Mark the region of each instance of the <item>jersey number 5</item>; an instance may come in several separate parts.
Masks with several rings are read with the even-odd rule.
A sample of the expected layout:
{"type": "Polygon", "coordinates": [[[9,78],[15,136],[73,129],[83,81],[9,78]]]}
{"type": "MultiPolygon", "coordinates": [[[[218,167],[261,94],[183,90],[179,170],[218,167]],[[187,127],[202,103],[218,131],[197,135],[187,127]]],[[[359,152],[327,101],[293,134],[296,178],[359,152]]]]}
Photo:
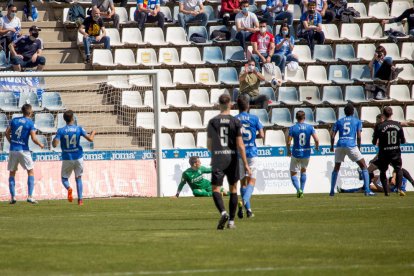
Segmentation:
{"type": "Polygon", "coordinates": [[[222,147],[227,147],[228,145],[228,137],[229,131],[228,127],[220,127],[220,142],[222,147]]]}
{"type": "Polygon", "coordinates": [[[351,131],[350,126],[350,122],[346,122],[345,124],[344,122],[343,128],[344,130],[343,135],[348,135],[350,132],[351,131]]]}
{"type": "Polygon", "coordinates": [[[74,148],[77,146],[76,135],[72,135],[69,139],[69,135],[65,135],[64,138],[65,136],[66,144],[66,148],[71,148],[70,146],[72,145],[72,148],[74,148]]]}

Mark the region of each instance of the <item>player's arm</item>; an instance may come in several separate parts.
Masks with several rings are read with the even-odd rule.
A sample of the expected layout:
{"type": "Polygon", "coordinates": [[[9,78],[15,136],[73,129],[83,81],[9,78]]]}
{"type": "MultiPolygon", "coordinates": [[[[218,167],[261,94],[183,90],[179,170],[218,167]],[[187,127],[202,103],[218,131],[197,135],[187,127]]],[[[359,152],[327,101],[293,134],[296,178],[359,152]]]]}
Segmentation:
{"type": "Polygon", "coordinates": [[[319,139],[315,131],[312,135],[312,137],[315,143],[315,150],[318,151],[319,151],[319,139]]]}
{"type": "Polygon", "coordinates": [[[263,128],[261,129],[259,129],[258,132],[257,138],[262,138],[263,139],[265,135],[264,132],[263,128]]]}
{"type": "Polygon", "coordinates": [[[374,130],[372,143],[375,147],[377,145],[378,137],[378,125],[376,125],[374,130]]]}
{"type": "Polygon", "coordinates": [[[42,149],[44,148],[44,145],[40,142],[39,142],[37,138],[36,131],[34,130],[33,129],[30,133],[32,140],[32,141],[42,149]]]}
{"type": "Polygon", "coordinates": [[[204,174],[208,174],[212,172],[212,171],[211,167],[208,168],[203,166],[201,168],[201,173],[204,174]]]}
{"type": "Polygon", "coordinates": [[[242,136],[237,136],[236,139],[236,144],[241,158],[244,164],[246,172],[247,172],[249,176],[251,176],[251,172],[250,168],[248,164],[245,150],[245,146],[243,141],[242,136]]]}
{"type": "Polygon", "coordinates": [[[361,146],[361,130],[360,130],[358,131],[357,132],[357,144],[359,150],[361,146]]]}
{"type": "Polygon", "coordinates": [[[400,142],[401,144],[405,144],[406,142],[405,136],[404,133],[402,126],[400,129],[400,142]]]}
{"type": "Polygon", "coordinates": [[[176,195],[174,195],[178,198],[181,191],[186,183],[185,177],[183,173],[181,180],[177,189],[176,195]]]}
{"type": "Polygon", "coordinates": [[[83,135],[87,141],[92,142],[93,142],[94,138],[96,134],[96,131],[94,130],[89,134],[83,135]]]}
{"type": "Polygon", "coordinates": [[[334,144],[336,132],[333,128],[330,132],[330,139],[331,137],[330,142],[331,142],[330,151],[333,152],[334,150],[334,144]]]}
{"type": "Polygon", "coordinates": [[[293,137],[288,134],[287,136],[286,134],[286,139],[285,143],[286,141],[287,156],[291,156],[291,145],[292,139],[293,137]]]}
{"type": "Polygon", "coordinates": [[[9,127],[8,126],[5,133],[6,139],[7,139],[10,144],[11,142],[11,128],[9,127]]]}
{"type": "Polygon", "coordinates": [[[57,135],[56,135],[53,140],[52,142],[52,146],[55,148],[58,146],[60,142],[57,135]]]}
{"type": "Polygon", "coordinates": [[[212,151],[212,139],[211,138],[207,138],[207,149],[210,151],[212,151]]]}

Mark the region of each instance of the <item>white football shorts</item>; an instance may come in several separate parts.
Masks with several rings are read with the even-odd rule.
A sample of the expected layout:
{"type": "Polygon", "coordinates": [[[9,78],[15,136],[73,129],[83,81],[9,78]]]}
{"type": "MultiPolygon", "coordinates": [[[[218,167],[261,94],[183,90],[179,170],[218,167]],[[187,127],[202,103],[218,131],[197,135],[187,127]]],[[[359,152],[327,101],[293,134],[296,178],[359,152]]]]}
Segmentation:
{"type": "Polygon", "coordinates": [[[306,169],[308,166],[310,158],[297,158],[292,156],[291,158],[290,167],[290,171],[293,172],[300,172],[301,168],[306,169]]]}
{"type": "Polygon", "coordinates": [[[351,161],[356,162],[362,159],[363,159],[363,157],[357,146],[349,148],[350,147],[337,147],[335,151],[335,163],[339,163],[344,162],[345,156],[348,156],[351,161]]]}
{"type": "Polygon", "coordinates": [[[8,166],[8,171],[17,171],[19,163],[25,170],[30,170],[34,168],[34,163],[30,151],[10,151],[9,153],[8,166]]]}
{"type": "MultiPolygon", "coordinates": [[[[256,166],[257,162],[257,158],[255,157],[251,158],[247,158],[248,164],[250,168],[252,173],[251,178],[256,179],[257,177],[257,168],[256,166]]],[[[239,167],[240,179],[244,179],[246,176],[247,172],[245,171],[244,164],[242,160],[243,159],[239,159],[239,167]]]]}
{"type": "Polygon", "coordinates": [[[74,170],[75,176],[76,177],[82,176],[83,172],[83,158],[79,158],[81,159],[73,160],[63,160],[62,163],[62,167],[61,174],[62,178],[70,178],[71,175],[74,170]]]}

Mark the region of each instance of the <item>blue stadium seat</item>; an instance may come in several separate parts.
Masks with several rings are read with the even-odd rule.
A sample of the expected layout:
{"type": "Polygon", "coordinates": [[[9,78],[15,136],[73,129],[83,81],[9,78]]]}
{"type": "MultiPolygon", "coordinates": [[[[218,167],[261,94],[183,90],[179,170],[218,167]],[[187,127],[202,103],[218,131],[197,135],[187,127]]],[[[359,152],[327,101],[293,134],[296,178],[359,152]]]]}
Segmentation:
{"type": "Polygon", "coordinates": [[[204,5],[204,12],[207,14],[208,18],[208,22],[213,23],[217,22],[218,20],[218,19],[212,6],[206,5],[204,5]]]}
{"type": "MultiPolygon", "coordinates": [[[[211,45],[212,43],[213,42],[209,40],[209,36],[207,32],[207,29],[203,26],[189,26],[188,31],[187,37],[188,41],[190,41],[191,35],[195,33],[199,34],[200,35],[206,39],[206,42],[204,43],[195,43],[198,45],[211,45]]],[[[192,43],[194,43],[193,41],[192,43]]]]}
{"type": "Polygon", "coordinates": [[[349,73],[347,67],[344,65],[330,65],[329,68],[329,80],[337,84],[351,84],[355,81],[349,79],[349,73]]]}
{"type": "Polygon", "coordinates": [[[259,119],[263,126],[271,126],[274,124],[270,123],[268,114],[266,110],[264,109],[250,109],[249,113],[254,115],[258,116],[259,119]]]}
{"type": "Polygon", "coordinates": [[[248,61],[247,60],[245,56],[245,53],[242,47],[240,46],[226,46],[225,51],[225,59],[229,61],[236,62],[240,62],[244,63],[248,61]]]}
{"type": "Polygon", "coordinates": [[[316,118],[316,122],[320,123],[321,124],[332,124],[336,122],[336,115],[334,109],[330,107],[319,107],[318,109],[317,107],[315,114],[316,118]]]}
{"type": "Polygon", "coordinates": [[[363,65],[353,64],[351,68],[351,80],[355,80],[361,82],[372,82],[373,80],[371,75],[371,71],[368,65],[363,65]]]}
{"type": "Polygon", "coordinates": [[[29,149],[33,152],[46,152],[50,150],[48,141],[47,140],[46,136],[42,135],[37,135],[37,137],[38,141],[44,145],[44,148],[42,149],[37,145],[33,142],[31,138],[29,138],[29,144],[28,142],[29,149]]]}
{"type": "Polygon", "coordinates": [[[333,55],[333,50],[331,46],[332,45],[327,44],[325,45],[315,45],[313,58],[321,62],[337,62],[337,58],[336,60],[333,55]]]}
{"type": "Polygon", "coordinates": [[[275,125],[285,127],[289,127],[293,125],[292,118],[290,111],[288,108],[273,108],[271,111],[271,123],[275,125]]]}
{"type": "Polygon", "coordinates": [[[19,107],[22,107],[25,103],[31,104],[32,108],[33,111],[35,112],[43,110],[44,108],[40,106],[39,100],[37,94],[33,92],[21,92],[20,94],[19,103],[19,107]]]}
{"type": "Polygon", "coordinates": [[[1,92],[0,95],[0,109],[7,112],[18,112],[20,111],[20,107],[18,105],[18,99],[13,92],[1,92]]]}
{"type": "Polygon", "coordinates": [[[332,105],[344,105],[347,103],[344,99],[341,87],[339,86],[324,86],[323,89],[323,93],[322,100],[324,103],[328,103],[332,105]]]}
{"type": "Polygon", "coordinates": [[[307,123],[311,125],[316,125],[314,114],[311,108],[307,107],[297,107],[295,108],[294,109],[293,116],[295,116],[297,112],[297,111],[301,110],[305,112],[306,120],[305,118],[305,123],[307,123]]]}
{"type": "Polygon", "coordinates": [[[225,84],[230,85],[239,85],[239,81],[237,71],[234,67],[220,67],[218,71],[218,81],[225,84]]]}
{"type": "Polygon", "coordinates": [[[354,48],[352,44],[336,44],[335,58],[345,62],[358,62],[360,59],[356,57],[354,48]]]}
{"type": "Polygon", "coordinates": [[[279,102],[284,104],[287,105],[299,105],[303,103],[300,101],[299,100],[298,92],[296,88],[297,87],[279,87],[278,100],[279,102]]]}
{"type": "Polygon", "coordinates": [[[356,104],[367,103],[368,101],[366,98],[366,96],[365,91],[363,86],[346,86],[345,91],[345,101],[352,102],[350,103],[356,104]]]}
{"type": "Polygon", "coordinates": [[[3,70],[4,70],[11,67],[11,66],[8,61],[8,60],[4,51],[0,51],[0,69],[3,70]]]}
{"type": "Polygon", "coordinates": [[[4,133],[9,125],[8,119],[6,115],[6,114],[1,113],[0,116],[0,133],[4,133]]]}
{"type": "Polygon", "coordinates": [[[275,106],[281,104],[276,100],[275,93],[272,87],[259,87],[259,93],[267,96],[270,101],[269,106],[275,106]]]}
{"type": "Polygon", "coordinates": [[[44,92],[42,96],[42,104],[47,110],[52,111],[61,111],[66,109],[62,102],[62,100],[59,92],[44,92]]]}
{"type": "Polygon", "coordinates": [[[209,64],[227,64],[227,60],[224,60],[222,51],[220,47],[214,46],[210,46],[212,47],[204,47],[203,50],[203,61],[209,64]]]}
{"type": "Polygon", "coordinates": [[[57,129],[55,126],[55,120],[54,116],[50,113],[36,113],[34,119],[35,127],[40,131],[43,133],[53,133],[57,131],[57,129]]]}

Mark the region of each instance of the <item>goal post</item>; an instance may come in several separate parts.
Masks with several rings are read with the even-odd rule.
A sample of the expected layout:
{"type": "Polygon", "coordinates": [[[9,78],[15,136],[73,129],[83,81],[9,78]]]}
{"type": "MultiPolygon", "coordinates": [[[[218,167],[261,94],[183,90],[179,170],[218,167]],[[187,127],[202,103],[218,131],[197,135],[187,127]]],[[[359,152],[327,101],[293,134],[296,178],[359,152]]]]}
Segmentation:
{"type": "MultiPolygon", "coordinates": [[[[161,94],[158,70],[103,70],[101,71],[88,71],[0,72],[0,112],[7,122],[19,115],[21,104],[28,103],[34,105],[34,122],[40,136],[45,137],[49,146],[48,151],[34,151],[33,158],[40,168],[43,162],[51,163],[44,166],[50,168],[48,172],[59,176],[48,182],[56,182],[60,177],[60,156],[59,149],[52,148],[51,141],[57,128],[62,126],[62,115],[65,109],[72,109],[77,117],[78,124],[85,127],[87,131],[97,130],[96,143],[89,148],[84,149],[86,160],[102,162],[97,160],[106,160],[107,164],[100,163],[95,169],[86,162],[84,171],[89,173],[91,190],[101,190],[95,194],[91,192],[89,197],[128,196],[162,196],[162,172],[163,164],[161,138],[161,94]],[[137,126],[137,115],[142,114],[149,116],[145,119],[148,126],[137,126]],[[54,93],[61,97],[61,108],[49,105],[60,104],[52,97],[54,93]],[[96,181],[107,182],[105,187],[98,183],[93,183],[94,177],[100,175],[96,181]],[[135,180],[128,184],[127,175],[134,175],[135,180]],[[140,164],[145,162],[145,166],[137,165],[129,166],[135,161],[140,164]],[[48,127],[47,120],[53,120],[53,124],[48,127]],[[146,192],[136,191],[141,188],[146,192]],[[143,170],[138,173],[132,170],[143,170]],[[135,102],[139,97],[140,101],[135,102]],[[121,188],[115,186],[119,184],[121,188]]],[[[37,193],[41,194],[38,199],[61,199],[60,183],[49,184],[41,173],[38,179],[41,184],[37,193]],[[48,197],[49,188],[53,196],[48,197]]],[[[0,159],[4,171],[6,171],[8,144],[2,132],[2,151],[0,159]]],[[[20,168],[21,181],[20,186],[23,195],[26,188],[24,184],[25,173],[20,168]]],[[[6,186],[4,183],[0,188],[0,200],[5,200],[6,186]]]]}

